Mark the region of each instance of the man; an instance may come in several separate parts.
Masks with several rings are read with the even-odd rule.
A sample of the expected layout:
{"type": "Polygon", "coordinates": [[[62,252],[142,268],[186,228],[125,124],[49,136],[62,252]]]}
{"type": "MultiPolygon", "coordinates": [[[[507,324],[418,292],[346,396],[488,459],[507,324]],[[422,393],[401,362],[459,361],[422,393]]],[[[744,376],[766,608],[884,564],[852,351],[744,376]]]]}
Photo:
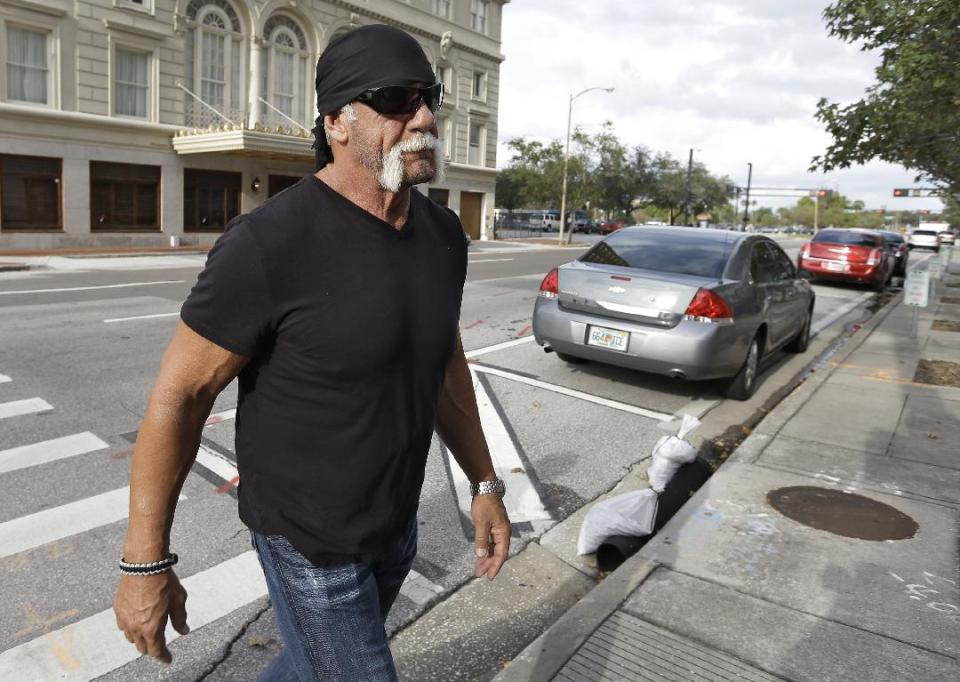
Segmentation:
{"type": "Polygon", "coordinates": [[[387,26],[366,26],[332,41],[317,63],[317,171],[251,213],[236,219],[210,252],[206,267],[186,302],[150,399],[132,460],[130,516],[115,607],[118,625],[140,652],[170,662],[163,632],[168,616],[177,632],[186,633],[185,593],[172,569],[169,539],[178,493],[196,454],[202,427],[217,394],[235,377],[240,377],[235,446],[240,474],[239,512],[252,532],[285,646],[260,679],[390,680],[396,677],[383,624],[416,552],[416,513],[432,431],[436,430],[473,484],[472,516],[475,528],[476,574],[494,578],[508,554],[510,525],[502,503],[503,483],[496,476],[480,426],[471,379],[457,330],[466,264],[465,238],[457,217],[410,188],[434,178],[441,162],[434,114],[442,102],[442,91],[419,44],[404,32],[387,26]]]}

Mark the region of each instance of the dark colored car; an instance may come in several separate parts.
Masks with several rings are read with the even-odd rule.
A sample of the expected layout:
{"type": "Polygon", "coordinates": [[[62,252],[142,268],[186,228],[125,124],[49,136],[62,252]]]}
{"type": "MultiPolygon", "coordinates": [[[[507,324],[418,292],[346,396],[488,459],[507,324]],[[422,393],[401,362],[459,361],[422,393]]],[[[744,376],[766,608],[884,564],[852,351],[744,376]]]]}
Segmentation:
{"type": "Polygon", "coordinates": [[[708,229],[633,226],[621,229],[598,242],[578,260],[552,269],[542,282],[532,318],[535,342],[555,352],[565,362],[592,361],[689,380],[727,379],[726,396],[743,401],[753,393],[762,358],[780,348],[801,354],[807,347],[815,297],[808,281],[800,278],[790,258],[773,240],[757,235],[708,229]]]}
{"type": "Polygon", "coordinates": [[[803,243],[798,259],[798,268],[808,273],[814,279],[855,282],[868,284],[877,291],[883,291],[893,273],[895,258],[891,253],[884,237],[879,232],[856,228],[837,229],[830,228],[819,231],[809,242],[803,243]]]}
{"type": "Polygon", "coordinates": [[[880,231],[887,243],[890,252],[894,255],[895,261],[893,272],[893,276],[905,277],[907,270],[910,250],[903,235],[897,232],[887,231],[880,231]]]}

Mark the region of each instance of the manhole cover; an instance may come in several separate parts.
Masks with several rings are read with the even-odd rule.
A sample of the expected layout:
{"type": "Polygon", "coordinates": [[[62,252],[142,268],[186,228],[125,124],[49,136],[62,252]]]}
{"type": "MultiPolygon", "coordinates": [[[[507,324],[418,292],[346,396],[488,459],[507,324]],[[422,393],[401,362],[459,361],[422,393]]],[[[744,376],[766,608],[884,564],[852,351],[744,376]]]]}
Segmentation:
{"type": "Polygon", "coordinates": [[[960,363],[945,361],[921,359],[918,364],[913,381],[919,383],[942,386],[951,386],[960,388],[960,363]]]}
{"type": "Polygon", "coordinates": [[[772,490],[767,495],[768,503],[786,517],[808,526],[846,537],[875,541],[909,539],[917,533],[918,525],[913,519],[891,506],[863,496],[826,488],[810,486],[792,486],[772,490]]]}

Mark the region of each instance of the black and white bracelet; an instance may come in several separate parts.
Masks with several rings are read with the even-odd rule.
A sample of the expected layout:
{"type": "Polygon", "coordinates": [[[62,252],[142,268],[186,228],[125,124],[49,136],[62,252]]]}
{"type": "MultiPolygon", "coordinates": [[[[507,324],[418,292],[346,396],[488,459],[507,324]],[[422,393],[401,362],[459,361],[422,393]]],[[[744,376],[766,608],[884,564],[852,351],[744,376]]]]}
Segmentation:
{"type": "Polygon", "coordinates": [[[127,575],[138,575],[142,576],[159,574],[170,570],[178,561],[178,557],[176,553],[171,553],[165,558],[154,562],[142,563],[133,563],[125,561],[122,557],[119,563],[119,567],[122,574],[127,575]]]}

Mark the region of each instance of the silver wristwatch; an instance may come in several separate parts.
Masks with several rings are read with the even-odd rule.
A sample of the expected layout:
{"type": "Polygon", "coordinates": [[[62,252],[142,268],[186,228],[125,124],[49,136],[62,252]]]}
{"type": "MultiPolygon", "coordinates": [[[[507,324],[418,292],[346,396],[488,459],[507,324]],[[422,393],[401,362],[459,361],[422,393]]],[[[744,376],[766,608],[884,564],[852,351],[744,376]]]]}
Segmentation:
{"type": "Polygon", "coordinates": [[[471,496],[475,496],[485,494],[497,494],[501,497],[505,495],[506,487],[504,482],[501,478],[497,478],[487,481],[482,481],[478,483],[470,483],[470,490],[471,496]]]}

